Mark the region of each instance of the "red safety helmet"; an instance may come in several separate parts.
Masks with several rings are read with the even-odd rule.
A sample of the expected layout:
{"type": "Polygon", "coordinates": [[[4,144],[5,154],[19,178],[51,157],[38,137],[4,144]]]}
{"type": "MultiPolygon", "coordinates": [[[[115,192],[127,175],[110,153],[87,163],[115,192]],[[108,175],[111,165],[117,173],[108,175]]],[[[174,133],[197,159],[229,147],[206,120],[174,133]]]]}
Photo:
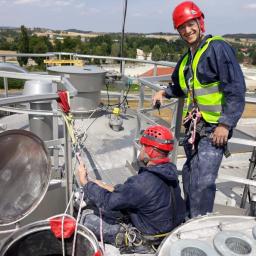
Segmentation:
{"type": "Polygon", "coordinates": [[[153,147],[162,151],[164,151],[168,152],[173,150],[174,137],[173,136],[172,132],[167,128],[163,126],[159,125],[154,125],[156,126],[151,126],[146,129],[140,139],[140,142],[142,145],[149,146],[153,147]]]}
{"type": "Polygon", "coordinates": [[[173,17],[173,24],[175,29],[176,29],[183,24],[188,21],[193,19],[197,19],[199,20],[200,28],[202,32],[205,32],[204,21],[204,15],[203,13],[197,5],[191,1],[185,1],[176,6],[175,10],[174,8],[172,19],[173,17]]]}

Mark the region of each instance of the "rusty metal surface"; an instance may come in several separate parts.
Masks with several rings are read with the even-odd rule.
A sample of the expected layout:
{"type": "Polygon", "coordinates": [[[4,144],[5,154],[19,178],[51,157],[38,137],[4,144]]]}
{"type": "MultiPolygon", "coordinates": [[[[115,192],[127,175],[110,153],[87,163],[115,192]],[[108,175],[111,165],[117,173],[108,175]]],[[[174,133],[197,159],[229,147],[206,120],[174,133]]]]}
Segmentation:
{"type": "Polygon", "coordinates": [[[0,226],[10,225],[24,218],[35,209],[43,198],[47,190],[49,184],[51,173],[51,168],[50,159],[42,140],[32,133],[24,130],[10,130],[0,134],[0,226]]]}

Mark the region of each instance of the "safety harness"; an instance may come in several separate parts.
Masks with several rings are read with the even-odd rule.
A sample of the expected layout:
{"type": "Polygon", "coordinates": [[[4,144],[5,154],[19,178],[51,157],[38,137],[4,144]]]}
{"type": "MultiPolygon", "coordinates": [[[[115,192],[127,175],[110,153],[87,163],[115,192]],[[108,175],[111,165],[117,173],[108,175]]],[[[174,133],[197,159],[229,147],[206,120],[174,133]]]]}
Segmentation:
{"type": "MultiPolygon", "coordinates": [[[[121,227],[120,232],[116,235],[116,239],[115,244],[117,248],[120,248],[120,253],[152,253],[156,252],[158,247],[164,238],[168,236],[170,232],[151,235],[142,234],[138,229],[134,227],[130,224],[125,224],[120,222],[121,227]],[[143,252],[140,250],[144,250],[143,252]]],[[[177,223],[177,206],[176,202],[174,189],[172,185],[168,185],[170,192],[170,202],[172,209],[172,228],[176,227],[177,223]]],[[[156,176],[160,179],[162,178],[156,176]]]]}
{"type": "Polygon", "coordinates": [[[204,120],[209,123],[217,123],[221,115],[222,105],[224,102],[224,97],[223,93],[219,89],[220,82],[219,81],[207,84],[201,84],[197,77],[197,67],[200,59],[202,55],[207,49],[210,43],[215,40],[223,40],[223,38],[219,36],[215,36],[207,39],[204,45],[200,48],[197,51],[189,66],[192,74],[192,78],[186,83],[184,72],[185,69],[189,60],[189,56],[187,53],[184,57],[179,68],[179,82],[182,90],[187,97],[186,101],[186,105],[183,112],[186,116],[184,119],[183,123],[187,130],[187,135],[190,135],[188,142],[192,144],[192,148],[194,151],[196,137],[196,133],[199,133],[200,137],[205,136],[204,129],[196,127],[200,124],[204,124],[204,120]]]}

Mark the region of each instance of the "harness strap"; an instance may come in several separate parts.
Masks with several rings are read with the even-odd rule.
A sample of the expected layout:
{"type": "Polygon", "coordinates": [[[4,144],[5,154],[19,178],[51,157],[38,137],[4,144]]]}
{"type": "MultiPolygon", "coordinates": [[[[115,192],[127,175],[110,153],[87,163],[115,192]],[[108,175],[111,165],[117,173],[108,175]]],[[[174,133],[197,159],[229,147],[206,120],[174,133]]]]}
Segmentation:
{"type": "Polygon", "coordinates": [[[194,145],[196,136],[197,129],[197,125],[201,119],[201,114],[198,108],[193,108],[191,112],[189,112],[188,116],[185,118],[183,123],[184,125],[189,121],[191,121],[189,128],[188,133],[190,133],[190,137],[188,141],[189,143],[193,145],[192,149],[194,149],[194,145]]]}
{"type": "Polygon", "coordinates": [[[174,189],[171,185],[170,187],[169,185],[171,193],[170,194],[170,199],[172,207],[172,211],[173,211],[172,215],[172,219],[173,229],[176,225],[177,219],[177,207],[176,200],[175,196],[174,189]]]}

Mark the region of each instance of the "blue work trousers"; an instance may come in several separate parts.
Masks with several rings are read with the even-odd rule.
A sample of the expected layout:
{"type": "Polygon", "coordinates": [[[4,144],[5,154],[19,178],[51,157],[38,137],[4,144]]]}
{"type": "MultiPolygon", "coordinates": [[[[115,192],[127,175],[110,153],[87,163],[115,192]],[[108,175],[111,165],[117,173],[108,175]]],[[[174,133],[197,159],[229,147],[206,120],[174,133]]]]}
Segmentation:
{"type": "Polygon", "coordinates": [[[216,190],[216,186],[215,182],[217,177],[219,168],[223,157],[224,149],[223,147],[217,147],[212,144],[212,140],[207,136],[199,138],[194,150],[192,150],[192,145],[188,143],[188,139],[185,139],[184,144],[184,148],[186,155],[187,159],[183,167],[182,173],[184,196],[185,196],[187,211],[190,218],[212,212],[215,196],[216,190]]]}
{"type": "Polygon", "coordinates": [[[116,237],[120,230],[121,229],[121,225],[114,219],[103,216],[102,219],[101,219],[98,211],[93,210],[89,209],[87,209],[83,211],[82,216],[80,222],[82,224],[92,231],[100,242],[101,236],[101,232],[104,239],[104,242],[110,244],[115,245],[115,243],[116,237]]]}

